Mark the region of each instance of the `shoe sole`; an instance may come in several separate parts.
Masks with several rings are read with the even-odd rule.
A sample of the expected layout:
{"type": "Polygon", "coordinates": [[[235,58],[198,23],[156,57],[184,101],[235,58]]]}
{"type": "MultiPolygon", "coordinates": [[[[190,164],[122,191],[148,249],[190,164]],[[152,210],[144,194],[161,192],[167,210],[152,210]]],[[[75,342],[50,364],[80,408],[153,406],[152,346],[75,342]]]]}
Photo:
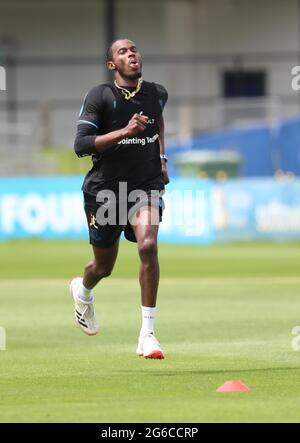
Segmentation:
{"type": "Polygon", "coordinates": [[[140,355],[142,356],[146,359],[164,359],[164,354],[160,351],[153,351],[152,353],[146,356],[144,355],[140,355]]]}
{"type": "MultiPolygon", "coordinates": [[[[99,331],[98,331],[94,333],[89,333],[83,329],[79,323],[78,324],[77,319],[75,311],[74,312],[74,317],[76,326],[86,335],[90,336],[94,336],[98,334],[99,331]]],[[[73,296],[72,287],[72,281],[76,278],[81,278],[77,276],[78,277],[73,277],[70,282],[69,287],[70,294],[75,304],[74,294],[73,296]]]]}
{"type": "Polygon", "coordinates": [[[94,333],[89,333],[84,330],[79,324],[78,325],[77,319],[75,314],[75,321],[76,327],[77,325],[79,329],[86,335],[90,336],[94,336],[98,334],[98,331],[94,333]]]}

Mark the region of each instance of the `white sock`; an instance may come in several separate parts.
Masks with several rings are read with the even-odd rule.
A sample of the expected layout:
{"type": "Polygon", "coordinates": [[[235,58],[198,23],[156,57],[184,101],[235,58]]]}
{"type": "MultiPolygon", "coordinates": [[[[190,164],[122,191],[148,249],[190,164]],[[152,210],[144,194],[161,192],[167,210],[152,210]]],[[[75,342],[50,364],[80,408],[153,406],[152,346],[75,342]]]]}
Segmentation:
{"type": "Polygon", "coordinates": [[[83,284],[83,283],[80,284],[79,293],[79,298],[84,301],[90,301],[92,298],[91,294],[91,290],[87,289],[83,284]]]}
{"type": "Polygon", "coordinates": [[[141,306],[142,314],[142,324],[141,333],[153,333],[154,331],[154,324],[156,309],[156,307],[147,307],[141,306]]]}

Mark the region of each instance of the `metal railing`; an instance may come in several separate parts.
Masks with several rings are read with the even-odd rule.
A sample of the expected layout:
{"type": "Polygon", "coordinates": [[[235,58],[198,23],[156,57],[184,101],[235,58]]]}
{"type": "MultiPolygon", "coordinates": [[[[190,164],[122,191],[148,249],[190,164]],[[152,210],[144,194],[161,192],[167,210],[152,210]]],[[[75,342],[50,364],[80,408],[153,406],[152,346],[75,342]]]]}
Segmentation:
{"type": "MultiPolygon", "coordinates": [[[[9,57],[0,59],[0,65],[6,68],[6,92],[0,92],[0,174],[13,169],[32,172],[39,169],[39,161],[32,160],[38,157],[38,150],[40,146],[51,145],[66,146],[71,147],[73,142],[76,118],[82,101],[82,97],[52,99],[51,96],[43,100],[36,99],[32,100],[22,99],[18,86],[18,78],[20,69],[27,67],[38,69],[48,67],[58,67],[93,68],[104,65],[104,58],[99,57],[72,57],[66,58],[58,57],[54,58],[46,57],[9,57]],[[15,152],[14,156],[8,156],[7,151],[13,147],[15,152]],[[27,161],[30,153],[32,161],[27,161]],[[64,126],[60,125],[60,121],[64,121],[64,126]]],[[[167,107],[165,113],[167,142],[172,143],[174,139],[188,140],[192,133],[239,124],[248,124],[257,119],[268,120],[285,117],[300,110],[300,94],[296,94],[291,90],[290,94],[278,94],[258,99],[240,99],[228,100],[216,95],[195,95],[192,90],[190,95],[184,96],[170,93],[167,107]]],[[[299,54],[296,50],[288,52],[227,54],[145,55],[144,64],[150,67],[155,66],[165,67],[184,65],[186,69],[192,69],[203,64],[208,64],[214,69],[220,69],[220,64],[227,67],[245,66],[249,63],[257,63],[262,67],[262,63],[277,62],[293,65],[298,64],[299,54]]],[[[292,79],[286,78],[287,83],[292,79]]]]}

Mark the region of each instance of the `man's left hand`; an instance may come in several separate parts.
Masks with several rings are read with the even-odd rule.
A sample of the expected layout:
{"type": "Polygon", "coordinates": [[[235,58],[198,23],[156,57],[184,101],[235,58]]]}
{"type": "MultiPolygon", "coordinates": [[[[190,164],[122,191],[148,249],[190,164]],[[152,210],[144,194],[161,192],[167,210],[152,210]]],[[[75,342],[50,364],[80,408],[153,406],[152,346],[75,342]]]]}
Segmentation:
{"type": "Polygon", "coordinates": [[[166,161],[165,160],[161,160],[162,173],[163,179],[165,184],[168,184],[170,182],[168,174],[167,169],[166,161]]]}

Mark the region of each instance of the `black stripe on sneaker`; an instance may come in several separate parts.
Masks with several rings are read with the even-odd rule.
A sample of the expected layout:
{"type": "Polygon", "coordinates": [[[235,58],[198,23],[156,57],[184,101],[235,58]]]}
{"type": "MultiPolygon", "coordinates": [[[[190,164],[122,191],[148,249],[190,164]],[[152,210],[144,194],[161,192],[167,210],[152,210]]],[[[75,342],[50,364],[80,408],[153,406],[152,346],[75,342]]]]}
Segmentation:
{"type": "Polygon", "coordinates": [[[77,312],[75,314],[78,319],[81,319],[82,315],[77,312]]]}
{"type": "Polygon", "coordinates": [[[81,323],[85,323],[86,325],[86,321],[82,318],[79,316],[77,316],[77,320],[83,322],[81,323]]]}
{"type": "Polygon", "coordinates": [[[80,316],[83,314],[81,313],[75,309],[75,312],[80,316]]]}
{"type": "Polygon", "coordinates": [[[88,326],[86,324],[79,320],[78,319],[78,323],[85,327],[86,329],[88,326]]]}

